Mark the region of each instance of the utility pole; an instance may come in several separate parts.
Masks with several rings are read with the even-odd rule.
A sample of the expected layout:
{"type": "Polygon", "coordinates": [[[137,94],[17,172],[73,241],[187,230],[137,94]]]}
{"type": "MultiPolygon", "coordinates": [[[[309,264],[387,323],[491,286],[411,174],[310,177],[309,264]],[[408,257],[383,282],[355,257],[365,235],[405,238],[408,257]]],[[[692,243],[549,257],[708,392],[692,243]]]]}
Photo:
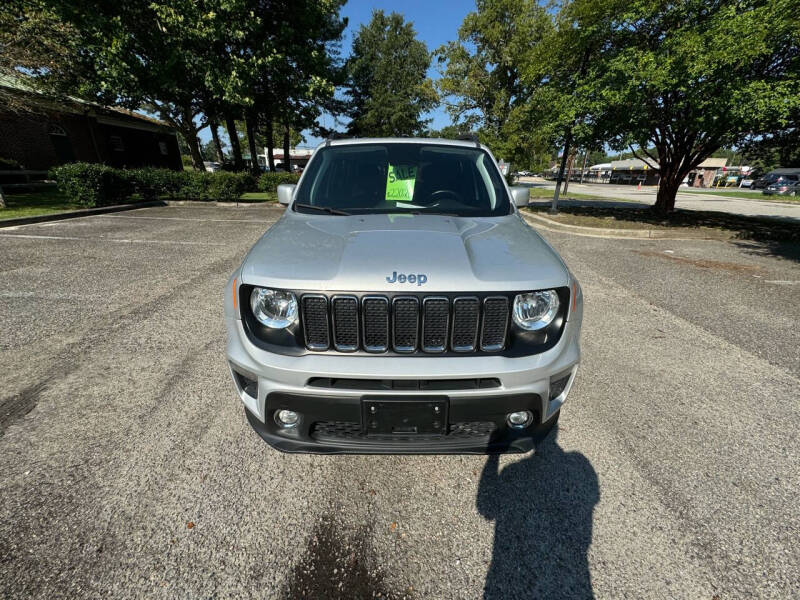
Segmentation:
{"type": "Polygon", "coordinates": [[[585,150],[584,155],[583,165],[582,167],[580,180],[580,184],[583,184],[586,166],[588,154],[588,150],[585,150]]]}

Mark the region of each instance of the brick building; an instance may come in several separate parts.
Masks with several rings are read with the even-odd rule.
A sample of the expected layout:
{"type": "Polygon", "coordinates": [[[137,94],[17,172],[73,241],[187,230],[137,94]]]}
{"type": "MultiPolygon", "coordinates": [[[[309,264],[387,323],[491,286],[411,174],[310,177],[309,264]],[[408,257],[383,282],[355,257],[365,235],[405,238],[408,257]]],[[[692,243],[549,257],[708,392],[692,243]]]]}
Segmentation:
{"type": "Polygon", "coordinates": [[[67,98],[56,101],[31,90],[16,80],[0,76],[0,86],[6,96],[13,94],[20,104],[25,104],[25,111],[0,108],[0,157],[18,162],[26,170],[45,170],[56,165],[77,161],[105,163],[117,167],[155,166],[180,170],[182,166],[175,130],[162,122],[137,113],[118,108],[105,107],[73,98],[67,98]]]}

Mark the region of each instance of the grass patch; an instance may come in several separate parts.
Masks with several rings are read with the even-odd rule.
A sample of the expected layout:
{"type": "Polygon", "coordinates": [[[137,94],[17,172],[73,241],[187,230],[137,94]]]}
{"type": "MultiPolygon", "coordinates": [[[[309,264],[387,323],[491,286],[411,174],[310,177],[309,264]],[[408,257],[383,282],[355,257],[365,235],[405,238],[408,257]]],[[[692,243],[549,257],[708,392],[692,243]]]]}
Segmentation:
{"type": "MultiPolygon", "coordinates": [[[[561,223],[591,227],[630,229],[691,230],[696,232],[701,230],[713,237],[730,237],[743,240],[800,242],[800,224],[765,218],[743,216],[711,211],[703,211],[677,210],[666,218],[648,208],[629,208],[582,206],[562,206],[554,219],[561,223]]],[[[545,208],[532,207],[528,209],[551,219],[555,216],[547,214],[545,208]]]]}
{"type": "Polygon", "coordinates": [[[566,208],[560,207],[560,212],[556,215],[548,214],[546,210],[534,210],[547,218],[562,224],[600,228],[617,229],[631,229],[638,230],[661,229],[668,230],[671,228],[661,225],[657,225],[634,220],[629,220],[608,215],[583,215],[566,212],[566,208]]]}
{"type": "MultiPolygon", "coordinates": [[[[601,196],[589,194],[573,193],[570,192],[566,195],[559,195],[560,200],[572,199],[585,200],[597,200],[610,201],[631,202],[633,201],[619,198],[612,198],[605,196],[601,196]]],[[[555,190],[539,187],[530,188],[530,195],[531,199],[545,199],[552,200],[555,190]]]]}
{"type": "Polygon", "coordinates": [[[710,195],[732,197],[751,199],[759,200],[762,199],[770,199],[773,197],[765,196],[760,192],[756,191],[751,192],[739,190],[732,190],[728,191],[723,189],[717,189],[709,191],[702,191],[680,188],[677,193],[685,193],[699,195],[710,195]]]}
{"type": "MultiPolygon", "coordinates": [[[[0,220],[44,215],[78,210],[87,208],[71,200],[64,194],[54,187],[21,193],[4,193],[7,208],[0,209],[0,220]]],[[[249,203],[277,202],[277,192],[246,192],[240,197],[239,201],[249,203]]],[[[144,201],[137,194],[130,198],[129,202],[133,203],[144,201]]]]}
{"type": "Polygon", "coordinates": [[[254,203],[267,202],[277,202],[277,192],[246,192],[240,196],[239,202],[250,202],[254,203]]]}
{"type": "Polygon", "coordinates": [[[0,220],[4,219],[34,216],[79,209],[83,207],[80,204],[71,200],[54,187],[23,193],[4,193],[7,208],[0,210],[0,220]]]}

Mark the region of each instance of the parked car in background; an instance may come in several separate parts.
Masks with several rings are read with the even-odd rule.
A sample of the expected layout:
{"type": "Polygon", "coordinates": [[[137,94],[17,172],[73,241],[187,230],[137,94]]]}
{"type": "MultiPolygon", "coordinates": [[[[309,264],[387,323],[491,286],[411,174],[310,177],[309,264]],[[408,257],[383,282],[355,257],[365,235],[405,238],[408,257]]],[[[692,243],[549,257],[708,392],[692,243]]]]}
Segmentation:
{"type": "Polygon", "coordinates": [[[211,172],[215,172],[220,171],[222,166],[220,163],[211,161],[206,161],[203,163],[206,171],[211,172]]]}
{"type": "Polygon", "coordinates": [[[788,196],[790,195],[797,196],[800,188],[800,175],[790,175],[781,175],[777,180],[766,187],[762,193],[765,195],[783,195],[788,196]]]}
{"type": "Polygon", "coordinates": [[[776,169],[755,180],[751,186],[751,189],[766,189],[770,184],[777,183],[780,177],[792,175],[796,176],[800,175],[800,168],[783,168],[779,169],[776,169]]]}

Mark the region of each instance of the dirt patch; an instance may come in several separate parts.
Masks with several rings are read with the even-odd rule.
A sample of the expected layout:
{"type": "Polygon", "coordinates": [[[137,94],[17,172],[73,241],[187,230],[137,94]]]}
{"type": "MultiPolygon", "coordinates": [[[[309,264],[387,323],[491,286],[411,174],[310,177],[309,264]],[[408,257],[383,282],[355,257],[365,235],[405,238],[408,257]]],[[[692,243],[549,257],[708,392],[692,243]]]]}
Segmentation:
{"type": "Polygon", "coordinates": [[[657,257],[674,262],[691,265],[699,268],[719,270],[724,270],[734,272],[753,272],[764,271],[761,267],[757,266],[702,259],[693,259],[655,251],[636,250],[635,253],[645,256],[657,257]]]}
{"type": "Polygon", "coordinates": [[[317,524],[310,538],[305,552],[299,563],[294,567],[281,595],[285,600],[325,598],[329,600],[346,599],[364,600],[369,599],[407,599],[411,597],[407,592],[396,592],[388,589],[384,571],[378,563],[372,543],[372,529],[366,525],[355,531],[350,531],[335,522],[332,517],[324,516],[317,524]]]}

